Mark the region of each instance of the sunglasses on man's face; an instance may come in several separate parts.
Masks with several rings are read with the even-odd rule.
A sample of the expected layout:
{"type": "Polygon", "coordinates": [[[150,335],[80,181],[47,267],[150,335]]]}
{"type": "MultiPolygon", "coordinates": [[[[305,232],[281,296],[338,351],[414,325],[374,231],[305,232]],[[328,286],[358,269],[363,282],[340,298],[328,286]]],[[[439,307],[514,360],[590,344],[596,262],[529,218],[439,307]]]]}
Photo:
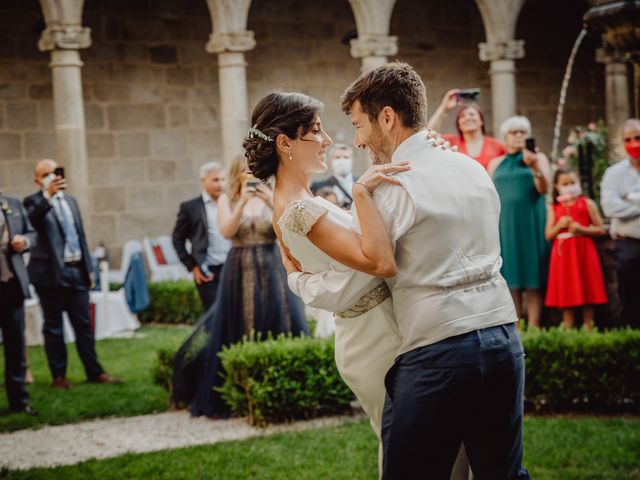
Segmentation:
{"type": "Polygon", "coordinates": [[[624,143],[628,143],[632,141],[640,141],[640,134],[637,135],[629,137],[626,137],[623,139],[624,143]]]}

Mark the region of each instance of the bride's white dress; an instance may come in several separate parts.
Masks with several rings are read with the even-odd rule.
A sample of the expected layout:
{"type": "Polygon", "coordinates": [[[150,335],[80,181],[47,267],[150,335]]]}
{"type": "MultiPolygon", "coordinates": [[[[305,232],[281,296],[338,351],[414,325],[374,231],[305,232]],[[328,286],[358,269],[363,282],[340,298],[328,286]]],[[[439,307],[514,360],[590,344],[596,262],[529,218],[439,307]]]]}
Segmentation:
{"type": "MultiPolygon", "coordinates": [[[[370,420],[372,428],[380,440],[381,423],[385,394],[384,378],[397,355],[400,343],[393,317],[392,299],[388,288],[381,279],[358,272],[370,278],[369,282],[359,282],[367,285],[356,294],[354,302],[347,310],[335,313],[336,326],[335,335],[335,358],[338,369],[343,379],[356,396],[370,420]]],[[[324,215],[328,215],[331,220],[347,228],[351,227],[352,215],[320,197],[312,199],[297,200],[288,205],[278,221],[282,240],[292,255],[299,263],[304,272],[317,273],[329,269],[334,260],[313,244],[306,236],[316,222],[324,215]]]]}

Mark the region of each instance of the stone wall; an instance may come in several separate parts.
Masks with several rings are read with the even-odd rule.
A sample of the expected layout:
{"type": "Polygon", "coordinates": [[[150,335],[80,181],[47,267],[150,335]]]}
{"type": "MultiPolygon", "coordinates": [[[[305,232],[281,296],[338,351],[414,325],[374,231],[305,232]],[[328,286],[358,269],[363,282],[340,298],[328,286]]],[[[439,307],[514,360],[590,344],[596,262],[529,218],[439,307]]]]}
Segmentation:
{"type": "MultiPolygon", "coordinates": [[[[179,203],[198,194],[198,166],[208,160],[221,160],[217,57],[203,50],[212,28],[205,0],[85,0],[84,25],[92,28],[92,47],[81,51],[92,205],[83,206],[84,214],[92,216],[91,247],[102,240],[118,260],[119,247],[127,240],[171,231],[179,203]]],[[[250,109],[260,97],[273,88],[302,90],[326,102],[323,121],[333,140],[351,142],[352,129],[347,118],[340,112],[338,98],[346,86],[359,74],[360,61],[350,56],[348,43],[342,41],[356,26],[347,0],[314,3],[291,0],[254,0],[249,13],[248,29],[255,31],[257,47],[246,54],[250,109]]],[[[34,191],[32,168],[37,159],[56,155],[52,118],[51,83],[48,55],[35,48],[44,23],[37,0],[3,0],[0,4],[0,188],[9,195],[23,196],[34,191]]],[[[484,29],[475,3],[470,0],[398,0],[391,22],[391,34],[400,37],[398,58],[414,65],[427,82],[429,110],[434,111],[444,91],[455,86],[482,88],[480,103],[491,125],[489,65],[478,60],[478,43],[484,40],[484,29]]],[[[562,74],[587,3],[532,0],[524,7],[516,38],[526,40],[526,58],[517,62],[519,110],[532,119],[539,146],[548,151],[562,74]],[[545,32],[552,27],[554,36],[545,32]]],[[[603,116],[603,67],[593,61],[595,42],[589,39],[579,55],[570,91],[565,126],[603,116]]],[[[357,170],[364,169],[364,157],[359,154],[357,170]]],[[[452,130],[451,118],[445,128],[452,130]]]]}

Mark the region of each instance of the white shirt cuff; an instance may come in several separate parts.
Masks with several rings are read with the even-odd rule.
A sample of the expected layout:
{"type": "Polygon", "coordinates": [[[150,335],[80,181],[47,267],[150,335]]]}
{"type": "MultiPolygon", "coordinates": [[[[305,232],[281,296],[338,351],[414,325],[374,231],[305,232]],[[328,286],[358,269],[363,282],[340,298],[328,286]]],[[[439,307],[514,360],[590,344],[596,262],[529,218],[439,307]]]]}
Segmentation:
{"type": "Polygon", "coordinates": [[[287,279],[288,285],[290,289],[296,296],[300,297],[300,292],[298,282],[300,278],[303,274],[303,272],[293,272],[288,274],[287,279]]]}

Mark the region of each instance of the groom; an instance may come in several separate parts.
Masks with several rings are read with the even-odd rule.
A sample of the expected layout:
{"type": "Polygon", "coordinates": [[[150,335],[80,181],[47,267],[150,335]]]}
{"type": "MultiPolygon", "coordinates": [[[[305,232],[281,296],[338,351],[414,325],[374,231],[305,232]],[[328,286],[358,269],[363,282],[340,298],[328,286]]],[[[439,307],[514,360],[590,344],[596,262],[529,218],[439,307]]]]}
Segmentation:
{"type": "MultiPolygon", "coordinates": [[[[432,148],[425,134],[426,89],[419,75],[408,64],[390,63],[364,74],[347,89],[342,100],[343,111],[350,116],[356,131],[354,145],[369,151],[384,172],[384,163],[409,161],[412,169],[396,176],[402,187],[385,184],[376,189],[373,196],[395,247],[398,275],[389,281],[394,303],[395,319],[402,337],[402,344],[396,362],[386,376],[389,404],[383,420],[385,451],[384,479],[430,478],[448,480],[459,446],[463,441],[476,479],[507,479],[528,478],[528,472],[521,466],[524,371],[524,353],[515,326],[516,314],[508,288],[500,273],[501,262],[498,231],[500,204],[493,184],[482,167],[466,155],[451,151],[432,148]]],[[[310,289],[320,296],[324,286],[330,290],[333,271],[322,274],[294,274],[290,281],[300,293],[310,289]]],[[[358,220],[354,214],[354,229],[359,230],[358,220]]]]}

